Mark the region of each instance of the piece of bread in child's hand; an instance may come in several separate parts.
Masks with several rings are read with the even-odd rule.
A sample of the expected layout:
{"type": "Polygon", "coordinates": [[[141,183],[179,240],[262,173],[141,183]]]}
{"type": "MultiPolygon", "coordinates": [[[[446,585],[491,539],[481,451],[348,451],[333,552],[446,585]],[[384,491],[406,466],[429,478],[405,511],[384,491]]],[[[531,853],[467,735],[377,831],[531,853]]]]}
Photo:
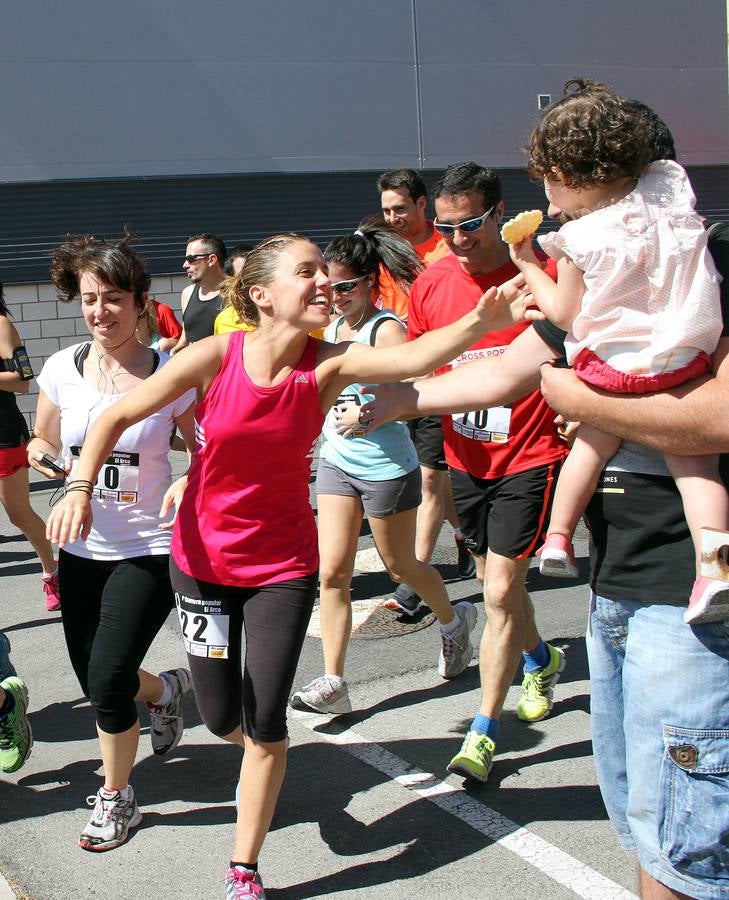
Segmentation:
{"type": "Polygon", "coordinates": [[[501,236],[504,241],[509,244],[516,244],[535,232],[541,224],[543,220],[543,213],[539,210],[531,210],[520,213],[516,216],[505,223],[501,230],[501,236]]]}

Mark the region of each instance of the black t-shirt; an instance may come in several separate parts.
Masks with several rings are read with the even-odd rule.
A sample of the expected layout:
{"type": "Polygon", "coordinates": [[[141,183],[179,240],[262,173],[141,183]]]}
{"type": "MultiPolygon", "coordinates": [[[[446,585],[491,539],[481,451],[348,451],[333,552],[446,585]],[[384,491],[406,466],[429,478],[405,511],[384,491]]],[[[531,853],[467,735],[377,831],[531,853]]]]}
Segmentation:
{"type": "MultiPolygon", "coordinates": [[[[591,534],[591,585],[595,592],[610,599],[626,599],[646,603],[686,604],[695,575],[694,546],[684,517],[682,501],[673,479],[665,475],[645,474],[638,463],[629,471],[621,471],[608,466],[601,476],[600,482],[585,515],[591,534]]],[[[729,336],[729,224],[722,223],[709,230],[709,249],[723,280],[721,294],[724,334],[729,336]]],[[[564,356],[564,332],[548,321],[534,322],[534,328],[545,343],[556,353],[564,356]]],[[[729,454],[721,458],[722,478],[729,487],[729,454]]]]}

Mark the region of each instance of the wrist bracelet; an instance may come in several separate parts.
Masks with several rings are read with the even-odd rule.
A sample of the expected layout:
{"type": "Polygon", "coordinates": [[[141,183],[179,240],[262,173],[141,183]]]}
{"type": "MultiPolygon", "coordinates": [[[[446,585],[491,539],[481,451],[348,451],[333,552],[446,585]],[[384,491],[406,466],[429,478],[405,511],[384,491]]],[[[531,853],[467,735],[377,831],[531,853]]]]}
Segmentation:
{"type": "Polygon", "coordinates": [[[83,485],[78,485],[76,486],[67,486],[64,493],[67,494],[74,491],[78,492],[82,492],[86,494],[90,499],[93,492],[91,487],[87,487],[83,485]]]}
{"type": "Polygon", "coordinates": [[[85,485],[89,487],[89,488],[93,488],[94,482],[88,480],[78,479],[71,479],[66,482],[67,485],[76,485],[74,484],[85,485]]]}

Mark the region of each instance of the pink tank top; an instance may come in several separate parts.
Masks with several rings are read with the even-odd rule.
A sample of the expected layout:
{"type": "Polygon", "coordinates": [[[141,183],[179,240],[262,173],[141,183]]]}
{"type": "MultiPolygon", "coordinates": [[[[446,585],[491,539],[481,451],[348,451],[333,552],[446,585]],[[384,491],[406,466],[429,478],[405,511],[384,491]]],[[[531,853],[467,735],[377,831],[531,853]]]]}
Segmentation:
{"type": "Polygon", "coordinates": [[[317,341],[310,338],[302,357],[285,381],[273,387],[257,387],[248,376],[243,365],[245,331],[232,332],[223,364],[195,412],[197,450],[190,471],[188,485],[176,520],[171,551],[178,568],[197,579],[224,585],[255,587],[308,575],[318,569],[317,529],[308,494],[313,445],[321,431],[323,420],[315,374],[317,341]]]}

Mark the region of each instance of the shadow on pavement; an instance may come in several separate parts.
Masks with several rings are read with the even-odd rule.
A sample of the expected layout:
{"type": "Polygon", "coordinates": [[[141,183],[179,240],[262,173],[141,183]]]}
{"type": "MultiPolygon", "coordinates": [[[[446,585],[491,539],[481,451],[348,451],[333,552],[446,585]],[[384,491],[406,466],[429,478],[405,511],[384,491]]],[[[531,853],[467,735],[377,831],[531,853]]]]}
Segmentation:
{"type": "MultiPolygon", "coordinates": [[[[305,822],[317,822],[322,838],[334,854],[343,858],[371,854],[387,855],[385,859],[355,864],[318,879],[277,889],[267,889],[267,896],[281,900],[295,900],[348,891],[375,889],[380,885],[402,882],[432,872],[451,862],[467,858],[492,843],[490,839],[432,803],[413,794],[413,801],[368,823],[349,813],[347,808],[366,809],[359,797],[389,779],[378,771],[353,759],[346,750],[329,745],[313,744],[291,749],[289,771],[273,826],[273,830],[305,822]],[[311,779],[312,770],[329,774],[326,778],[311,779]]],[[[466,793],[493,810],[514,823],[514,829],[545,820],[581,821],[607,819],[597,786],[571,785],[526,790],[500,785],[507,777],[516,775],[521,764],[533,760],[498,760],[490,781],[484,785],[465,783],[466,793]]],[[[590,742],[581,742],[535,755],[534,762],[549,762],[557,759],[591,755],[590,742]]],[[[426,754],[420,741],[412,741],[405,753],[401,742],[381,742],[382,747],[401,756],[422,758],[426,754]]],[[[442,740],[434,742],[442,759],[448,756],[442,740]]]]}

